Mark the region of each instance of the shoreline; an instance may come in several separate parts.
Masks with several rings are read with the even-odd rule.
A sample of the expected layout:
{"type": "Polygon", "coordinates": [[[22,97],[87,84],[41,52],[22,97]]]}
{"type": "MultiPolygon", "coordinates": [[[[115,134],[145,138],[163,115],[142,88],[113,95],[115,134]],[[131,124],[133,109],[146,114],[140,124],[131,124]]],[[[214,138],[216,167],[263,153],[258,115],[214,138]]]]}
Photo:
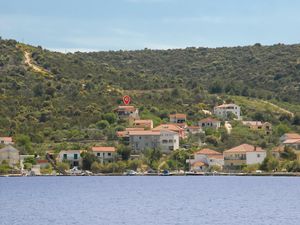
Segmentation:
{"type": "Polygon", "coordinates": [[[67,177],[80,176],[80,177],[84,176],[88,177],[89,176],[250,176],[275,177],[300,177],[300,172],[297,172],[293,173],[195,173],[175,174],[166,175],[158,174],[141,174],[129,175],[121,173],[111,173],[103,174],[83,175],[72,175],[74,174],[66,175],[60,175],[62,174],[54,175],[41,175],[27,176],[23,176],[20,174],[14,174],[0,175],[0,177],[67,177]]]}

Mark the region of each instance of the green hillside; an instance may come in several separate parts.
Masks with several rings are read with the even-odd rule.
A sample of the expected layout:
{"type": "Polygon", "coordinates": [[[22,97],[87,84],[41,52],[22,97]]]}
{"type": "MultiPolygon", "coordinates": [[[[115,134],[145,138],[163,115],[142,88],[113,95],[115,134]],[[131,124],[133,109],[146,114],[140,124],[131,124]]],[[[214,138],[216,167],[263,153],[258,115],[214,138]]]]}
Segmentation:
{"type": "Polygon", "coordinates": [[[291,130],[299,130],[300,92],[300,45],[284,45],[262,46],[258,44],[253,46],[224,48],[192,48],[167,50],[114,51],[104,52],[64,54],[18,43],[13,40],[0,40],[0,135],[13,135],[17,137],[23,134],[28,135],[33,143],[56,142],[83,140],[115,140],[114,134],[116,130],[123,129],[126,124],[118,123],[113,119],[109,125],[103,128],[99,122],[113,116],[109,113],[121,102],[122,95],[129,94],[132,98],[132,103],[140,108],[141,113],[144,118],[152,118],[157,123],[166,120],[169,113],[174,112],[187,112],[190,124],[205,116],[200,110],[205,109],[211,110],[214,105],[227,101],[241,104],[244,117],[248,119],[262,119],[272,122],[276,127],[283,124],[291,130]],[[26,63],[25,52],[29,53],[31,64],[26,63]]]}

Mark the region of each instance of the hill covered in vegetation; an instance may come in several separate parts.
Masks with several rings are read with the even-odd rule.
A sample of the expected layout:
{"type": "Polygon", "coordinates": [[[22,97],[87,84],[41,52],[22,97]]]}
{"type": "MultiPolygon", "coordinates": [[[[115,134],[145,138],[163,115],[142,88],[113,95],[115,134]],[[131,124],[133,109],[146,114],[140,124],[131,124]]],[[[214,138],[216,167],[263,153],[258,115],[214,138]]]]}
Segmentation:
{"type": "Polygon", "coordinates": [[[111,113],[116,106],[121,103],[122,95],[129,94],[132,98],[132,104],[139,107],[143,118],[152,118],[156,124],[167,120],[169,113],[178,112],[184,112],[188,114],[188,118],[190,125],[205,116],[201,109],[211,110],[216,104],[227,102],[235,102],[241,105],[244,118],[270,121],[276,126],[283,126],[291,130],[299,130],[300,94],[300,45],[287,45],[279,44],[271,46],[263,46],[259,44],[252,46],[224,48],[193,48],[166,50],[115,51],[86,53],[79,52],[66,54],[49,51],[40,47],[29,46],[12,40],[0,40],[0,134],[17,136],[27,135],[33,143],[58,142],[81,140],[108,139],[114,140],[115,131],[123,129],[126,124],[116,123],[115,118],[111,113]],[[103,120],[108,121],[108,125],[103,125],[103,120]],[[29,58],[26,62],[26,52],[29,58]]]}

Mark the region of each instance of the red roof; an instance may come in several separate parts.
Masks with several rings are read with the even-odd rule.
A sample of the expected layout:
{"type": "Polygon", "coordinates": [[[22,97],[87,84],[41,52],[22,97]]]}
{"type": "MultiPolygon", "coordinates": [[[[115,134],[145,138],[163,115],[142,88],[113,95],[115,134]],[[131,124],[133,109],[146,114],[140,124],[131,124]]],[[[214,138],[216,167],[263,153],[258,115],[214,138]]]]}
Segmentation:
{"type": "Polygon", "coordinates": [[[8,142],[12,142],[12,137],[0,137],[0,141],[1,140],[8,142]]]}
{"type": "Polygon", "coordinates": [[[195,153],[195,154],[208,155],[223,155],[221,153],[207,148],[200,150],[195,153]]]}
{"type": "Polygon", "coordinates": [[[203,166],[207,166],[207,164],[203,162],[199,161],[197,161],[193,163],[192,164],[193,167],[198,166],[198,167],[203,166]]]}
{"type": "Polygon", "coordinates": [[[114,110],[119,111],[127,111],[132,112],[136,110],[137,109],[133,106],[118,106],[118,108],[114,110]]]}
{"type": "Polygon", "coordinates": [[[165,130],[169,130],[177,132],[184,130],[182,128],[175,124],[162,124],[158,126],[153,129],[154,131],[165,130]]]}
{"type": "Polygon", "coordinates": [[[108,147],[98,146],[94,146],[93,148],[92,146],[92,151],[95,152],[114,152],[116,151],[115,147],[108,147]]]}
{"type": "Polygon", "coordinates": [[[288,139],[284,141],[283,144],[296,144],[300,143],[300,139],[288,139]]]}
{"type": "Polygon", "coordinates": [[[189,126],[186,128],[193,129],[200,129],[202,127],[196,126],[189,126]]]}
{"type": "Polygon", "coordinates": [[[296,133],[285,133],[284,136],[286,136],[286,139],[300,139],[300,134],[296,133]]]}
{"type": "Polygon", "coordinates": [[[150,136],[154,135],[156,136],[160,135],[160,132],[150,131],[152,130],[148,131],[150,130],[142,130],[140,131],[129,131],[129,135],[141,136],[145,136],[149,135],[150,136]]]}
{"type": "Polygon", "coordinates": [[[133,128],[125,128],[125,131],[142,131],[146,129],[142,127],[143,128],[135,127],[133,128]]]}
{"type": "Polygon", "coordinates": [[[226,153],[238,153],[255,152],[266,152],[260,147],[256,147],[252,145],[247,144],[243,144],[238,146],[225,151],[223,152],[226,153]]]}
{"type": "Polygon", "coordinates": [[[177,113],[175,114],[170,114],[169,117],[172,118],[186,118],[186,114],[181,114],[177,113]]]}
{"type": "Polygon", "coordinates": [[[198,122],[204,123],[208,123],[221,122],[219,120],[209,117],[204,119],[203,119],[198,122]]]}
{"type": "Polygon", "coordinates": [[[48,160],[41,159],[37,159],[39,160],[36,160],[38,164],[41,164],[48,163],[48,160]]]}

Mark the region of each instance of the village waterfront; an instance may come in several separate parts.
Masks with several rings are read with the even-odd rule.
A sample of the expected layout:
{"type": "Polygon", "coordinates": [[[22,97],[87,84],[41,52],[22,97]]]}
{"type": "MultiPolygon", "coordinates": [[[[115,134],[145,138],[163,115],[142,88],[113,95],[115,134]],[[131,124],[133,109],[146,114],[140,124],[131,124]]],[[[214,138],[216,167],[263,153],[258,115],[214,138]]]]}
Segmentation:
{"type": "Polygon", "coordinates": [[[0,211],[1,225],[30,225],[97,224],[133,225],[140,224],[157,224],[161,225],[170,224],[220,224],[224,225],[247,224],[280,224],[293,225],[298,224],[300,217],[298,210],[300,199],[294,196],[299,196],[300,179],[296,177],[222,177],[218,176],[202,177],[179,177],[175,176],[165,177],[144,177],[140,176],[124,177],[117,176],[99,177],[60,177],[0,177],[0,199],[2,207],[0,211]]]}

